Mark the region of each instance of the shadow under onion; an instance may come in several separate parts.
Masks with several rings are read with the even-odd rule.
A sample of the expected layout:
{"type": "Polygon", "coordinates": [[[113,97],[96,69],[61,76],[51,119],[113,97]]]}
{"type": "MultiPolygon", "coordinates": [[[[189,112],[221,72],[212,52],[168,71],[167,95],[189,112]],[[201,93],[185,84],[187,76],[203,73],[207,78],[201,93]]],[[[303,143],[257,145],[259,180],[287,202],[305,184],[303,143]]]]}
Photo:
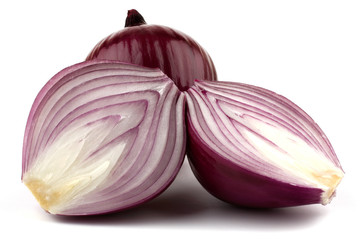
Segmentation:
{"type": "Polygon", "coordinates": [[[243,208],[225,203],[217,199],[205,191],[196,180],[191,171],[188,165],[189,164],[186,160],[181,169],[180,173],[170,187],[161,195],[149,202],[135,208],[126,210],[121,212],[102,215],[74,217],[70,216],[61,216],[49,215],[54,221],[64,224],[72,224],[119,227],[124,226],[160,226],[192,229],[198,228],[226,230],[231,229],[236,230],[241,229],[278,230],[282,229],[299,228],[313,224],[317,219],[327,214],[327,208],[320,208],[320,206],[305,206],[284,208],[264,209],[243,208]]]}

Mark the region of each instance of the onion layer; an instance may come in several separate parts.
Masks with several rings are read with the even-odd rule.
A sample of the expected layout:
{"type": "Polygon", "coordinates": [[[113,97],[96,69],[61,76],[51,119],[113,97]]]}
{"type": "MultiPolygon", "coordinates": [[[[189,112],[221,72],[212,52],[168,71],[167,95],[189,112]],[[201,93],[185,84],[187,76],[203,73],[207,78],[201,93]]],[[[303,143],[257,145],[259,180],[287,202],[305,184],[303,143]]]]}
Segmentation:
{"type": "Polygon", "coordinates": [[[188,109],[187,116],[188,145],[187,152],[191,166],[198,180],[211,193],[222,200],[238,205],[252,207],[284,207],[317,203],[328,204],[334,195],[337,186],[344,175],[336,155],[326,136],[313,120],[302,110],[289,100],[273,92],[259,87],[238,83],[197,81],[194,86],[188,89],[186,96],[188,109]]]}
{"type": "Polygon", "coordinates": [[[87,61],[62,70],[45,85],[36,98],[29,115],[24,139],[22,179],[45,210],[53,214],[68,215],[84,215],[108,213],[136,206],[155,197],[169,185],[179,170],[185,155],[185,134],[184,113],[185,97],[165,74],[158,70],[110,61],[87,61]]]}

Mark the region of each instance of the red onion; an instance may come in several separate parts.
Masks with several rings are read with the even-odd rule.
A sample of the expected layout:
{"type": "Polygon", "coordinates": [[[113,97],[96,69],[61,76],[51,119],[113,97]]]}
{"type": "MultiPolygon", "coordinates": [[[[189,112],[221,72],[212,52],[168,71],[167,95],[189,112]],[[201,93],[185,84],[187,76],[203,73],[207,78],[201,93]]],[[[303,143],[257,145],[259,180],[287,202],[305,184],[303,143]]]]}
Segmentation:
{"type": "Polygon", "coordinates": [[[317,203],[328,204],[334,195],[337,186],[344,175],[336,155],[326,136],[313,120],[302,110],[289,100],[273,92],[259,87],[238,83],[197,81],[194,86],[188,89],[186,93],[188,110],[187,115],[188,142],[187,153],[192,168],[200,183],[211,193],[222,200],[238,205],[250,207],[283,207],[317,203]]]}
{"type": "Polygon", "coordinates": [[[49,81],[38,94],[30,112],[25,132],[23,151],[22,179],[45,210],[53,214],[66,215],[89,215],[113,212],[137,206],[157,196],[169,186],[178,172],[184,159],[187,144],[187,154],[193,171],[199,181],[210,193],[227,202],[248,207],[283,207],[318,203],[325,204],[330,202],[344,174],[337,157],[325,134],[305,112],[289,100],[269,90],[241,83],[217,82],[215,69],[211,59],[204,49],[187,35],[167,27],[154,25],[146,25],[142,16],[135,10],[130,10],[126,22],[126,28],[107,37],[96,46],[85,61],[62,70],[49,81]]]}
{"type": "Polygon", "coordinates": [[[85,215],[107,213],[136,206],[157,196],[170,184],[179,170],[185,155],[184,96],[167,76],[159,70],[111,61],[87,61],[62,70],[49,81],[38,94],[30,112],[24,137],[22,179],[45,210],[53,214],[68,215],[85,215]]]}
{"type": "Polygon", "coordinates": [[[147,25],[142,16],[135,10],[129,10],[124,29],[112,34],[104,39],[96,45],[87,58],[87,60],[98,59],[117,60],[153,68],[159,68],[176,83],[180,90],[184,90],[193,85],[195,79],[203,79],[213,81],[217,80],[216,70],[212,61],[209,55],[195,40],[183,33],[165,26],[153,25],[147,25]]]}

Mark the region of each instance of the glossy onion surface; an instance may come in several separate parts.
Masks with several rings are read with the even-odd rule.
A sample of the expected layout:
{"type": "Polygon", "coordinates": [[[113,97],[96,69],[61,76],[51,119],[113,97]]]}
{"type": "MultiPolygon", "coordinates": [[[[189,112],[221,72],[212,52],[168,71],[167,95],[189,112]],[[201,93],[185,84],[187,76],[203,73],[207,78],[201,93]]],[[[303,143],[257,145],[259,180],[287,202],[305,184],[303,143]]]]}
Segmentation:
{"type": "Polygon", "coordinates": [[[283,207],[318,203],[325,204],[329,203],[334,195],[336,188],[344,174],[328,139],[315,122],[302,110],[289,100],[271,91],[258,87],[239,83],[196,81],[194,86],[188,89],[186,93],[188,110],[187,115],[187,123],[188,141],[187,154],[192,168],[198,180],[212,194],[225,201],[242,206],[267,208],[274,207],[283,207]]]}
{"type": "Polygon", "coordinates": [[[53,214],[68,215],[84,215],[108,213],[136,206],[155,197],[169,185],[179,170],[185,156],[184,96],[167,76],[159,70],[109,61],[88,61],[66,68],[53,77],[38,94],[32,107],[28,120],[24,139],[23,156],[22,179],[45,210],[53,214]]]}
{"type": "MultiPolygon", "coordinates": [[[[124,29],[110,35],[97,44],[88,56],[87,60],[97,59],[118,60],[124,62],[155,68],[159,68],[168,76],[173,80],[180,90],[185,90],[193,85],[195,79],[203,79],[213,81],[217,80],[216,70],[212,61],[209,55],[197,42],[187,35],[181,32],[165,26],[144,24],[143,20],[140,24],[137,20],[132,23],[127,23],[124,29]]],[[[126,21],[140,14],[135,10],[130,10],[126,21]]]]}

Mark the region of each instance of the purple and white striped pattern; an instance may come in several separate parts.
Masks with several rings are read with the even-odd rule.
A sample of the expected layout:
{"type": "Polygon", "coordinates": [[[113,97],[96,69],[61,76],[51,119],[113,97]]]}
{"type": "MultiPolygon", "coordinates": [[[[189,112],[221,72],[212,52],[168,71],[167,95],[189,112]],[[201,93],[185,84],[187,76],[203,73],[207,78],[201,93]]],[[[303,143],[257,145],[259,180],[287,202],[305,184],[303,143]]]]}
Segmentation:
{"type": "Polygon", "coordinates": [[[258,87],[241,83],[197,81],[186,93],[188,110],[187,115],[188,137],[188,156],[196,176],[206,189],[221,199],[244,206],[261,207],[277,207],[299,205],[313,203],[328,203],[333,195],[335,188],[343,174],[337,157],[326,136],[314,121],[301,109],[289,100],[271,91],[258,87]]]}
{"type": "MultiPolygon", "coordinates": [[[[36,98],[29,115],[24,138],[22,177],[23,181],[40,181],[45,185],[57,186],[67,184],[72,187],[66,194],[72,197],[53,202],[54,206],[46,210],[54,214],[67,215],[86,215],[107,213],[133,207],[155,197],[169,185],[175,177],[183,161],[185,152],[185,97],[168,77],[159,70],[113,61],[96,60],[77,64],[63,70],[56,75],[45,85],[36,98]],[[81,185],[78,190],[76,184],[81,185]]],[[[46,193],[39,193],[42,197],[47,198],[46,193]]]]}

